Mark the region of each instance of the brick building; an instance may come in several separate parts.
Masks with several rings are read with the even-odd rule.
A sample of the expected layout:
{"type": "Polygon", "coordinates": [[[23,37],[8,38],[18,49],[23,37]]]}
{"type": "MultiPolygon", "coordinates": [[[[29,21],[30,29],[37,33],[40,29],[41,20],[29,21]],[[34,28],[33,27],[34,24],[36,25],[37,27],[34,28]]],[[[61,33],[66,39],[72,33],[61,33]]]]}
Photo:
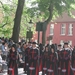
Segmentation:
{"type": "MultiPolygon", "coordinates": [[[[53,43],[62,44],[65,42],[69,42],[70,45],[74,46],[75,44],[75,18],[73,18],[69,16],[68,15],[67,13],[63,13],[62,16],[58,17],[57,19],[52,22],[50,22],[47,28],[46,35],[46,43],[51,43],[49,44],[53,43]]],[[[36,33],[33,37],[33,38],[36,42],[38,38],[36,37],[38,37],[37,32],[36,33]]],[[[42,32],[41,31],[40,36],[40,44],[42,40],[42,34],[41,36],[42,32]]],[[[72,14],[75,15],[75,13],[73,10],[72,14]]]]}

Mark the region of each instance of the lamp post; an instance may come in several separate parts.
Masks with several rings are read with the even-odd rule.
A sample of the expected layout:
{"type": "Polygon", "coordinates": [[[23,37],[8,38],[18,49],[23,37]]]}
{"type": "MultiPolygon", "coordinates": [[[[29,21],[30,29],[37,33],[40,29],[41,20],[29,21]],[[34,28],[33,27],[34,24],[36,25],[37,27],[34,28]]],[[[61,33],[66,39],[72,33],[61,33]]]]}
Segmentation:
{"type": "Polygon", "coordinates": [[[36,23],[36,31],[38,31],[38,45],[40,41],[40,32],[41,32],[43,27],[43,23],[39,21],[39,22],[36,23]]]}
{"type": "Polygon", "coordinates": [[[32,20],[30,20],[29,25],[29,30],[27,32],[27,37],[29,40],[30,41],[33,36],[33,31],[32,33],[31,28],[33,23],[32,20]]]}

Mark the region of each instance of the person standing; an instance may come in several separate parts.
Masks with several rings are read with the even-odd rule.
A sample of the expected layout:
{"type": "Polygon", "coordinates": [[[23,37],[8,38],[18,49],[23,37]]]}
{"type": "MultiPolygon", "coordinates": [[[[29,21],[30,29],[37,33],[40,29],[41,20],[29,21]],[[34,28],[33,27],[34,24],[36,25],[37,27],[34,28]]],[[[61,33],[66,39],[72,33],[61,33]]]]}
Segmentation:
{"type": "Polygon", "coordinates": [[[47,73],[48,61],[49,51],[48,46],[45,46],[45,50],[42,54],[42,75],[48,74],[47,73]]]}
{"type": "Polygon", "coordinates": [[[32,49],[30,51],[29,63],[29,67],[28,74],[26,75],[38,75],[39,72],[38,67],[38,48],[36,46],[36,42],[33,42],[32,45],[32,49]]]}
{"type": "Polygon", "coordinates": [[[71,75],[75,75],[75,46],[72,52],[71,63],[71,75]]]}
{"type": "Polygon", "coordinates": [[[53,43],[51,46],[51,50],[49,54],[48,61],[47,65],[48,63],[47,71],[47,75],[58,75],[57,66],[57,55],[55,51],[55,47],[53,43]]]}
{"type": "Polygon", "coordinates": [[[25,50],[25,63],[24,70],[26,74],[28,71],[29,65],[29,61],[30,53],[32,46],[31,47],[32,43],[30,42],[28,42],[28,45],[26,49],[25,50]]]}
{"type": "Polygon", "coordinates": [[[71,70],[70,65],[70,50],[68,46],[68,43],[66,41],[64,44],[64,47],[62,51],[61,50],[62,62],[61,64],[63,65],[61,67],[62,75],[70,75],[71,70]]]}
{"type": "Polygon", "coordinates": [[[17,60],[18,58],[16,49],[16,45],[14,44],[13,44],[8,55],[8,75],[18,75],[17,60]]]}
{"type": "Polygon", "coordinates": [[[58,59],[58,75],[61,75],[61,68],[62,64],[60,63],[62,63],[61,59],[62,61],[61,55],[62,47],[61,49],[61,44],[59,44],[57,49],[58,59]]]}

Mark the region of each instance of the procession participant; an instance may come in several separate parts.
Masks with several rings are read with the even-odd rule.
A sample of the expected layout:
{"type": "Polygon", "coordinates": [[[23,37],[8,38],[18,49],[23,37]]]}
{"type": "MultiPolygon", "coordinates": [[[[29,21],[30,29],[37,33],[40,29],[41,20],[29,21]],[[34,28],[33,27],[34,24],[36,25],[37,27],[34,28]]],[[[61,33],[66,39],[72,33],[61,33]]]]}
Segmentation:
{"type": "Polygon", "coordinates": [[[16,46],[17,45],[13,44],[9,53],[8,58],[8,75],[18,75],[17,60],[18,58],[17,55],[16,46]]]}
{"type": "Polygon", "coordinates": [[[47,73],[47,69],[48,61],[49,51],[48,46],[45,46],[45,50],[42,55],[42,75],[48,74],[47,73]]]}
{"type": "Polygon", "coordinates": [[[71,70],[71,75],[75,75],[75,47],[72,52],[71,63],[71,68],[72,72],[71,70]]]}
{"type": "Polygon", "coordinates": [[[42,71],[42,54],[43,48],[43,44],[40,43],[39,46],[39,55],[40,53],[39,58],[39,71],[42,71]]]}
{"type": "Polygon", "coordinates": [[[28,42],[28,45],[25,50],[25,64],[24,69],[25,73],[27,73],[29,66],[29,60],[30,52],[32,47],[32,43],[30,42],[28,42]]]}
{"type": "Polygon", "coordinates": [[[62,64],[60,63],[62,62],[61,59],[62,61],[61,55],[62,47],[61,49],[61,44],[59,44],[57,49],[58,57],[58,75],[61,75],[61,68],[62,64]]]}
{"type": "Polygon", "coordinates": [[[38,68],[38,48],[36,46],[36,42],[33,42],[32,45],[32,49],[30,51],[29,64],[29,69],[27,73],[27,75],[38,75],[38,71],[39,73],[38,68]]]}
{"type": "Polygon", "coordinates": [[[66,41],[64,44],[64,47],[62,51],[61,51],[62,63],[62,67],[61,72],[62,70],[62,75],[70,75],[70,50],[68,46],[68,43],[66,41]]]}
{"type": "Polygon", "coordinates": [[[17,49],[18,53],[22,54],[21,43],[20,41],[18,44],[18,45],[17,49]]]}
{"type": "Polygon", "coordinates": [[[47,65],[48,63],[47,71],[47,75],[58,75],[57,72],[57,54],[55,52],[55,47],[52,43],[51,47],[51,51],[48,58],[48,62],[47,65]]]}

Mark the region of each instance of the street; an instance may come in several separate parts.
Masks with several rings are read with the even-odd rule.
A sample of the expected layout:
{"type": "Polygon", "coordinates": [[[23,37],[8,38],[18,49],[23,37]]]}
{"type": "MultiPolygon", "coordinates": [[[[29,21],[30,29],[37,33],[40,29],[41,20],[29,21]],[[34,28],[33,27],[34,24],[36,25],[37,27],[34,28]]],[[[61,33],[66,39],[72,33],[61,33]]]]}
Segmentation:
{"type": "MultiPolygon", "coordinates": [[[[17,75],[26,75],[28,74],[24,74],[23,68],[19,68],[18,71],[19,74],[17,75]]],[[[7,75],[7,70],[3,70],[5,71],[2,73],[0,73],[0,75],[7,75]]],[[[38,74],[41,75],[41,72],[38,74]]]]}

